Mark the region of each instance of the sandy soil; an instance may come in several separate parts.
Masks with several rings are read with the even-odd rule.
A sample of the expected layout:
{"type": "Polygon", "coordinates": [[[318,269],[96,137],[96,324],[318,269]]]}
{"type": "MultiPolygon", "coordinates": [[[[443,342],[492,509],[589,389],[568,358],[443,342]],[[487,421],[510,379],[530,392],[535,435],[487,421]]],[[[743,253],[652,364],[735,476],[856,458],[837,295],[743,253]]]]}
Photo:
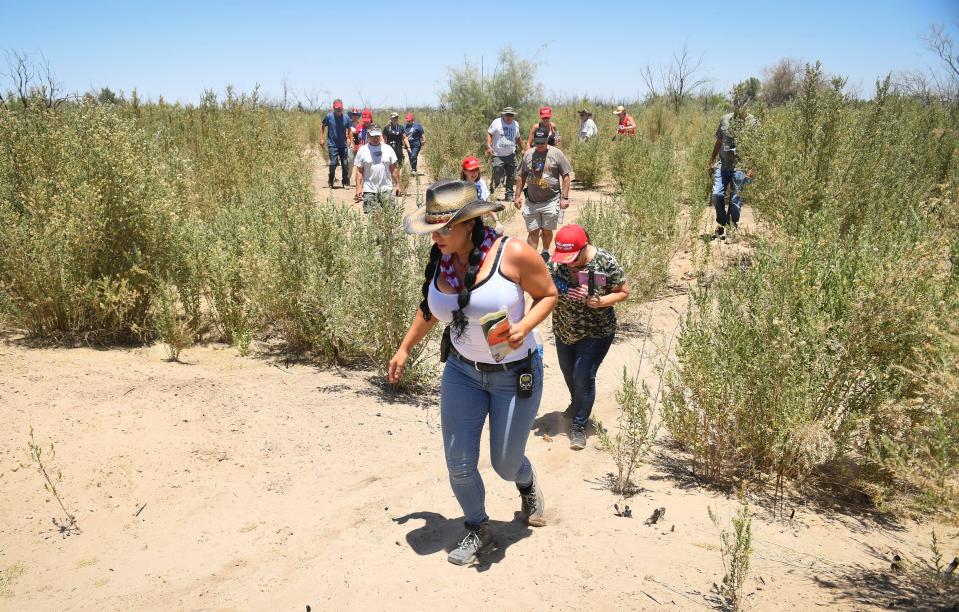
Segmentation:
{"type": "MultiPolygon", "coordinates": [[[[548,526],[532,530],[518,520],[519,501],[514,486],[495,477],[485,447],[481,463],[499,548],[470,569],[451,566],[444,557],[461,533],[461,515],[446,478],[435,396],[411,400],[382,394],[368,372],[327,370],[238,355],[231,347],[211,345],[184,350],[182,364],[164,362],[163,347],[96,349],[31,348],[10,331],[0,349],[0,610],[198,610],[459,609],[701,609],[715,606],[714,586],[723,576],[719,531],[708,518],[709,506],[726,522],[738,506],[735,496],[700,486],[678,452],[662,444],[634,479],[642,490],[625,500],[609,492],[605,479],[614,466],[593,435],[586,451],[570,451],[561,414],[567,401],[552,345],[547,346],[544,400],[527,448],[546,491],[548,526]],[[29,459],[26,444],[31,424],[40,442],[54,442],[63,496],[83,532],[62,538],[52,523],[59,510],[29,459]],[[653,526],[643,523],[657,507],[666,507],[665,519],[653,526]],[[614,504],[631,506],[633,519],[614,516],[614,504]]],[[[754,557],[746,590],[750,608],[767,610],[860,609],[900,603],[905,591],[880,584],[896,551],[912,559],[926,551],[931,525],[895,524],[833,507],[825,500],[788,501],[787,519],[777,520],[766,503],[754,505],[754,557]]],[[[652,366],[663,357],[686,303],[685,295],[667,295],[640,308],[640,320],[650,322],[649,334],[623,333],[600,371],[596,414],[610,426],[618,410],[613,395],[624,367],[639,370],[654,389],[657,378],[652,366]]],[[[691,253],[683,252],[674,261],[671,283],[680,289],[689,279],[691,253]]],[[[709,259],[718,267],[742,245],[712,244],[709,259]]],[[[597,192],[575,190],[569,218],[597,192]]],[[[506,228],[520,236],[523,222],[518,214],[506,228]]],[[[319,169],[320,199],[326,198],[325,169],[319,169]]],[[[350,200],[351,192],[335,188],[333,198],[350,200]]]]}

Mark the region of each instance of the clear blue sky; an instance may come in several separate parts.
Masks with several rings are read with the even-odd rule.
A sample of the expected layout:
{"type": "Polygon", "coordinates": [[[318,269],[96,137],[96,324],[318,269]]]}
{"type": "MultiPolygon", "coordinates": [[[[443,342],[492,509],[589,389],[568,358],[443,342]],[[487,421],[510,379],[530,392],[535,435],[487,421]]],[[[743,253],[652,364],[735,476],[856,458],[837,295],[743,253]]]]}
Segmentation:
{"type": "Polygon", "coordinates": [[[107,87],[128,92],[135,87],[142,97],[195,102],[206,87],[221,91],[228,84],[247,92],[258,82],[267,95],[279,95],[284,77],[294,91],[316,91],[325,102],[340,96],[350,105],[368,104],[377,108],[435,104],[449,66],[461,64],[465,55],[490,65],[505,44],[538,63],[538,76],[547,92],[630,100],[646,92],[639,72],[647,63],[662,64],[685,43],[694,55],[703,57],[703,67],[716,90],[724,90],[784,56],[823,61],[826,71],[849,76],[851,84],[868,96],[876,78],[888,72],[934,65],[920,38],[934,21],[947,23],[958,44],[959,0],[742,2],[690,1],[619,3],[566,2],[456,3],[362,2],[334,3],[297,1],[257,2],[67,2],[52,0],[45,2],[4,1],[0,7],[0,48],[45,56],[58,80],[71,92],[107,87]]]}

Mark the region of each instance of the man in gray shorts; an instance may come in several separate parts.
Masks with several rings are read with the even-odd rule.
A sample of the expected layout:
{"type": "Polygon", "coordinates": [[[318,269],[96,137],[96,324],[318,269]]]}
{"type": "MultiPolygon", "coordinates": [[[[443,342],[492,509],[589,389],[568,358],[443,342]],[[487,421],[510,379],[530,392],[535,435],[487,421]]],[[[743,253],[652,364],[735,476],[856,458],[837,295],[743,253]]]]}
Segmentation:
{"type": "Polygon", "coordinates": [[[534,148],[526,150],[522,160],[518,187],[514,197],[514,204],[517,209],[521,208],[528,232],[527,242],[535,249],[539,249],[540,238],[542,238],[542,252],[548,256],[548,251],[552,241],[553,233],[563,221],[563,212],[569,205],[569,196],[571,164],[565,155],[561,150],[547,144],[549,130],[538,126],[533,135],[534,148]],[[524,191],[527,195],[525,207],[521,205],[521,195],[524,191]]]}

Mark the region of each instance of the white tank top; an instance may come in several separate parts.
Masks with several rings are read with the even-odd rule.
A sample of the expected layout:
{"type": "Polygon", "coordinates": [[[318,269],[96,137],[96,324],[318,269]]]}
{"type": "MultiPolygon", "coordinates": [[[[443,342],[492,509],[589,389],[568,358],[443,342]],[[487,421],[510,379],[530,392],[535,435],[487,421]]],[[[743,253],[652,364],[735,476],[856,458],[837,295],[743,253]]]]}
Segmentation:
{"type": "MultiPolygon", "coordinates": [[[[522,288],[504,275],[500,269],[502,254],[506,241],[510,238],[504,238],[499,246],[493,266],[487,278],[473,286],[470,296],[470,302],[464,310],[468,324],[462,335],[458,339],[455,333],[451,333],[452,344],[461,355],[473,361],[484,363],[496,363],[492,357],[479,320],[484,315],[500,310],[505,306],[512,324],[521,320],[525,313],[525,300],[522,288]]],[[[458,309],[457,295],[443,293],[438,288],[439,265],[430,285],[427,300],[431,312],[440,322],[448,323],[452,321],[452,312],[458,309]]],[[[509,354],[501,363],[507,363],[526,358],[529,350],[536,351],[535,340],[532,333],[526,335],[523,345],[509,354]]]]}

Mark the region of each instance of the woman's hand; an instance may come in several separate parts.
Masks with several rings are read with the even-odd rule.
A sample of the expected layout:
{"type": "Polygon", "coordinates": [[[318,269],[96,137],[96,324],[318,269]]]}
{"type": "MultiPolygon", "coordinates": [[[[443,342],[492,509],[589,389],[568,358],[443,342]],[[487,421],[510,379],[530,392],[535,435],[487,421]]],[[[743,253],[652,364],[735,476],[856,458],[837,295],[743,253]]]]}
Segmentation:
{"type": "Polygon", "coordinates": [[[389,362],[387,374],[388,381],[392,384],[396,384],[401,380],[405,370],[405,366],[409,356],[408,351],[402,347],[400,347],[389,362]]]}
{"type": "Polygon", "coordinates": [[[511,326],[508,339],[509,345],[513,350],[519,349],[522,345],[528,332],[522,324],[518,323],[511,326]]]}
{"type": "Polygon", "coordinates": [[[590,308],[595,309],[605,307],[602,305],[602,301],[600,297],[595,295],[587,298],[585,302],[586,306],[590,308]]]}

